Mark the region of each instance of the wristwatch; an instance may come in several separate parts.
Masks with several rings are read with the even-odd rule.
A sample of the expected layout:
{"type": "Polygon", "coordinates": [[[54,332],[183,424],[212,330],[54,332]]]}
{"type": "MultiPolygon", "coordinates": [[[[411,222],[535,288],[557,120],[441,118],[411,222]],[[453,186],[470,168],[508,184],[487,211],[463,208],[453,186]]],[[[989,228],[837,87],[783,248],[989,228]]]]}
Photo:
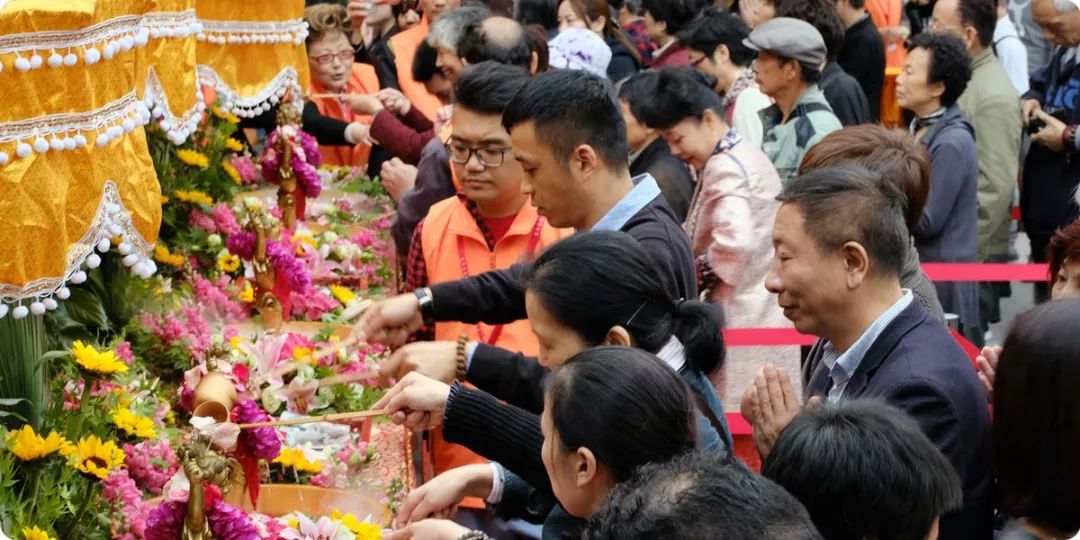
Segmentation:
{"type": "Polygon", "coordinates": [[[433,298],[430,289],[425,287],[414,291],[414,295],[417,297],[423,322],[428,325],[435,323],[433,304],[433,298]]]}

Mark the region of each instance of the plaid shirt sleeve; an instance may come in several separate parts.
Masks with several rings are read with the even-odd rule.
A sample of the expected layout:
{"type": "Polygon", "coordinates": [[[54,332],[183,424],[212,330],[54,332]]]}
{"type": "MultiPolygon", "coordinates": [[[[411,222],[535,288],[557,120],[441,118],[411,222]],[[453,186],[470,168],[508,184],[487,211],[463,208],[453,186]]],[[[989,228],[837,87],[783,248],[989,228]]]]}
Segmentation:
{"type": "MultiPolygon", "coordinates": [[[[406,265],[405,291],[414,291],[429,285],[429,278],[422,246],[422,231],[426,220],[421,220],[414,231],[410,244],[406,265]]],[[[424,325],[409,339],[410,342],[417,341],[429,341],[434,339],[434,330],[432,326],[424,325]]]]}

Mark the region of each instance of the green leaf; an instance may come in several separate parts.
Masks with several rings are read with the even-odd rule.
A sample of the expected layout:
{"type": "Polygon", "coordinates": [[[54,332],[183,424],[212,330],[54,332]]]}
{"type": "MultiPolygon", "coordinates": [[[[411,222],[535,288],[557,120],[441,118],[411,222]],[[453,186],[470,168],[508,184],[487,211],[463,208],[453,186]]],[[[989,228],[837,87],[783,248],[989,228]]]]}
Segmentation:
{"type": "Polygon", "coordinates": [[[108,318],[101,302],[98,298],[88,291],[80,288],[72,288],[70,298],[65,301],[65,307],[72,320],[83,324],[89,329],[107,329],[109,324],[108,318]]]}

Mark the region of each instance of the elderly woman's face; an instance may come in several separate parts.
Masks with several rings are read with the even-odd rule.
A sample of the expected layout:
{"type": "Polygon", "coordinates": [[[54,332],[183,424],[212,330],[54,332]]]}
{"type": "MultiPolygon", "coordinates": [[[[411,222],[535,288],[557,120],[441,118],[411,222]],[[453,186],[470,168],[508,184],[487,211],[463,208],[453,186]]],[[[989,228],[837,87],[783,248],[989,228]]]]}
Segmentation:
{"type": "Polygon", "coordinates": [[[1062,263],[1057,275],[1054,280],[1051,291],[1051,298],[1054,299],[1080,297],[1080,260],[1074,261],[1067,259],[1062,263]]]}
{"type": "Polygon", "coordinates": [[[944,90],[944,83],[930,83],[929,78],[931,63],[931,53],[925,48],[915,48],[909,53],[902,70],[897,79],[896,88],[897,101],[901,108],[917,112],[932,112],[940,106],[940,97],[944,90]]]}
{"type": "Polygon", "coordinates": [[[318,84],[327,90],[338,92],[343,90],[351,73],[355,52],[347,37],[342,32],[331,32],[312,42],[308,48],[309,64],[312,77],[318,84]]]}

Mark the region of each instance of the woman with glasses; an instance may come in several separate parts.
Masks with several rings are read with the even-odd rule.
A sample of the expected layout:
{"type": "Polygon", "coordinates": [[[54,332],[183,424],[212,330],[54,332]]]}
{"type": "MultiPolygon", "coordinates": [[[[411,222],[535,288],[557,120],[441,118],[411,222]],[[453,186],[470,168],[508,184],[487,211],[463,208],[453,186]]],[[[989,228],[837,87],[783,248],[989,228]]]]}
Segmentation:
{"type": "Polygon", "coordinates": [[[371,117],[357,113],[364,101],[377,100],[372,94],[379,92],[379,81],[374,68],[367,64],[354,63],[355,50],[348,37],[351,33],[349,19],[343,6],[335,4],[317,4],[306,8],[304,18],[310,30],[306,41],[311,78],[308,97],[312,100],[305,105],[303,116],[303,129],[313,135],[319,143],[324,164],[351,166],[367,164],[371,153],[372,140],[369,135],[371,117]]]}

